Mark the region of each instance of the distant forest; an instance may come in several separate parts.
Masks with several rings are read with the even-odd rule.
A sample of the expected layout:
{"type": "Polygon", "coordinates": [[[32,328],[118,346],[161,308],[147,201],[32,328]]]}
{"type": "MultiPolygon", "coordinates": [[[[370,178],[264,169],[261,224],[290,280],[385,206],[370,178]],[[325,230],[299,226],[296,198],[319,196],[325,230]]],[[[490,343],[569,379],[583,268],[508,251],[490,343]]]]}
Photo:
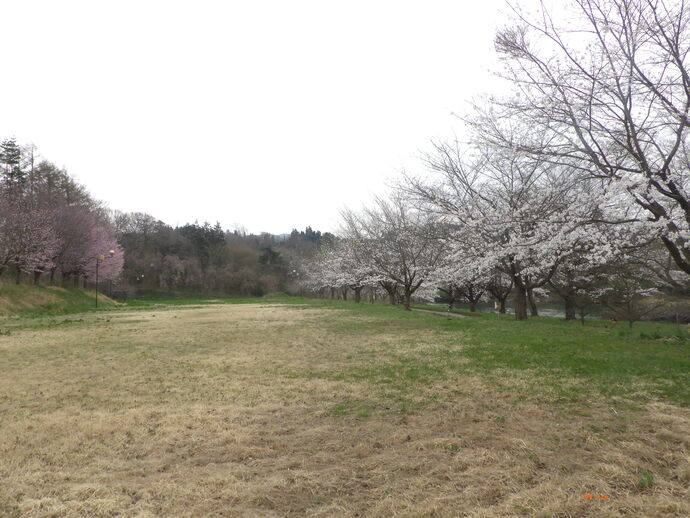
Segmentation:
{"type": "Polygon", "coordinates": [[[127,213],[110,209],[102,202],[95,199],[65,171],[46,160],[39,159],[33,146],[21,146],[12,138],[0,142],[0,278],[6,281],[74,287],[93,286],[98,275],[103,291],[118,296],[131,295],[135,292],[190,292],[207,294],[257,296],[286,289],[299,281],[299,265],[316,254],[322,246],[333,241],[333,235],[309,228],[279,236],[268,234],[253,235],[240,230],[229,231],[216,224],[194,222],[175,228],[146,213],[127,213]]]}
{"type": "Polygon", "coordinates": [[[284,291],[299,280],[299,264],[315,255],[322,246],[334,240],[331,234],[313,230],[309,227],[302,231],[294,229],[290,234],[279,236],[264,233],[257,235],[225,230],[217,223],[215,225],[194,223],[174,228],[147,214],[112,212],[112,222],[115,233],[125,252],[125,261],[122,279],[126,286],[135,287],[140,291],[190,291],[200,293],[236,294],[246,296],[258,296],[273,292],[284,291]]]}

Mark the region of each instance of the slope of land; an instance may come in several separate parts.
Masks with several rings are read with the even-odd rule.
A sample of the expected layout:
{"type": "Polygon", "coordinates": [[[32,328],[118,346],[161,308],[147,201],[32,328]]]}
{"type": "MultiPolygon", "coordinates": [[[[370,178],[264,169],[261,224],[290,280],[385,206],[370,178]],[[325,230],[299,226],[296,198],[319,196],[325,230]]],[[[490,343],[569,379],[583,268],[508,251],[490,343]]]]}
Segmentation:
{"type": "MultiPolygon", "coordinates": [[[[35,286],[0,282],[0,316],[16,315],[21,316],[30,316],[75,313],[87,311],[95,307],[95,291],[72,288],[64,288],[53,286],[35,286]]],[[[98,299],[100,307],[110,307],[118,304],[99,292],[98,299]]]]}
{"type": "Polygon", "coordinates": [[[642,327],[634,334],[602,322],[581,329],[578,324],[542,318],[525,323],[492,316],[460,319],[351,303],[310,302],[302,304],[255,304],[172,306],[13,321],[11,334],[0,340],[0,516],[229,516],[236,517],[328,516],[609,517],[690,516],[690,412],[687,405],[688,339],[674,327],[642,327]]]}

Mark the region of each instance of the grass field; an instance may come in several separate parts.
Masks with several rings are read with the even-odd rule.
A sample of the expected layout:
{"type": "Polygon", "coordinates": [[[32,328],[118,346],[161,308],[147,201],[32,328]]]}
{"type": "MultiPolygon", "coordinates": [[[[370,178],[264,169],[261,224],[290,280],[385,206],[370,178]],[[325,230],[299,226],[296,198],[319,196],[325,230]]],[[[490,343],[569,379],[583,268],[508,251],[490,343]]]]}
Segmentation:
{"type": "Polygon", "coordinates": [[[265,517],[296,516],[639,517],[690,516],[690,341],[686,330],[673,325],[640,323],[630,332],[625,325],[593,320],[585,325],[543,317],[521,322],[486,314],[475,318],[452,318],[369,304],[284,299],[186,305],[147,301],[127,309],[0,321],[0,516],[54,517],[63,516],[232,516],[265,517]]]}

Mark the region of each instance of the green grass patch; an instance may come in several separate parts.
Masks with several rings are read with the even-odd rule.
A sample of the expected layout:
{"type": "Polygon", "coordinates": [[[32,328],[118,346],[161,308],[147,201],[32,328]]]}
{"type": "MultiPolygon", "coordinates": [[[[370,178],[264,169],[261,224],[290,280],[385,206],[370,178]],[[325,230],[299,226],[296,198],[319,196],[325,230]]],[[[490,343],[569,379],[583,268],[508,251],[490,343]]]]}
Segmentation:
{"type": "Polygon", "coordinates": [[[639,478],[637,482],[637,488],[642,491],[648,489],[654,484],[654,478],[651,472],[645,470],[641,470],[639,478]]]}
{"type": "Polygon", "coordinates": [[[563,403],[584,405],[596,399],[634,411],[640,403],[655,399],[690,407],[690,340],[685,329],[671,323],[639,322],[631,332],[625,323],[591,319],[583,327],[580,322],[551,317],[537,317],[517,322],[513,316],[479,313],[476,318],[448,318],[430,313],[404,312],[403,308],[338,301],[315,301],[314,305],[348,310],[320,322],[333,332],[356,336],[371,333],[402,332],[410,336],[349,354],[349,364],[338,372],[311,370],[302,375],[344,381],[365,381],[413,400],[421,394],[422,388],[440,380],[452,380],[468,374],[479,374],[488,382],[515,393],[517,397],[526,397],[563,403]]]}

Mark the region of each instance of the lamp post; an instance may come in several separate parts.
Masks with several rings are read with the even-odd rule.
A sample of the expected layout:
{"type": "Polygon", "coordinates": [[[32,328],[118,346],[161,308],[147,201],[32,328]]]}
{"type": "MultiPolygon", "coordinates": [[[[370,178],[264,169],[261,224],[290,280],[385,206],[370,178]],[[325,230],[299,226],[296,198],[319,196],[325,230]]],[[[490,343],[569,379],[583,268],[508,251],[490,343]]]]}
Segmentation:
{"type": "MultiPolygon", "coordinates": [[[[98,296],[99,274],[99,264],[105,259],[105,255],[100,254],[96,256],[96,281],[95,279],[96,284],[95,288],[96,294],[95,299],[95,303],[96,309],[98,306],[98,296]]],[[[112,249],[108,251],[109,257],[113,257],[116,252],[112,249]]]]}

